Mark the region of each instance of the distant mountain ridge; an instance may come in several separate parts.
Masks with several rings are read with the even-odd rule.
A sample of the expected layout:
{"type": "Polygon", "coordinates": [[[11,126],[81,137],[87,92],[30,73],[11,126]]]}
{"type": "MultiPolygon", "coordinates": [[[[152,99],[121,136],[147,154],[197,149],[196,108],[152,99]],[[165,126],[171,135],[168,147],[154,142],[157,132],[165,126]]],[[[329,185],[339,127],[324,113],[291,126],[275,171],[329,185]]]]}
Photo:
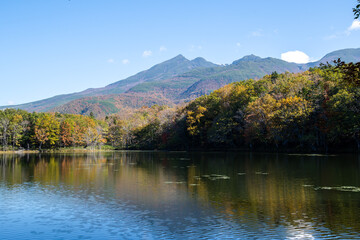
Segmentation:
{"type": "Polygon", "coordinates": [[[107,86],[106,86],[102,92],[111,93],[119,93],[124,92],[137,84],[144,82],[150,82],[154,81],[167,79],[182,73],[187,72],[193,69],[200,68],[205,68],[217,66],[217,65],[207,61],[202,58],[196,58],[193,60],[188,60],[181,54],[171,59],[156,65],[147,70],[141,72],[124,80],[121,80],[107,86]]]}
{"type": "Polygon", "coordinates": [[[338,59],[339,57],[342,61],[347,62],[360,62],[360,48],[350,48],[348,49],[344,49],[331,52],[327,54],[322,58],[318,61],[314,62],[312,62],[304,65],[308,68],[310,67],[314,67],[320,65],[320,63],[323,63],[324,64],[328,62],[330,63],[333,61],[338,59]]]}
{"type": "Polygon", "coordinates": [[[177,104],[177,103],[190,100],[202,95],[207,94],[223,86],[232,82],[244,80],[251,78],[258,79],[275,71],[279,73],[286,72],[299,72],[304,71],[311,67],[317,66],[321,63],[330,62],[339,58],[347,62],[355,62],[360,61],[360,48],[355,49],[345,49],[332,52],[326,55],[318,61],[305,64],[290,63],[279,59],[269,57],[263,58],[253,55],[249,55],[235,61],[231,64],[227,65],[218,65],[210,62],[200,57],[190,60],[181,55],[175,57],[134,75],[101,88],[94,88],[76,93],[60,95],[50,98],[34,102],[18,105],[0,107],[0,109],[11,107],[23,109],[29,111],[36,111],[40,112],[49,111],[55,111],[65,113],[90,114],[92,112],[99,116],[116,113],[125,108],[137,108],[142,104],[146,106],[150,106],[154,104],[167,105],[177,104]]]}
{"type": "Polygon", "coordinates": [[[202,69],[197,69],[177,76],[173,78],[160,81],[148,82],[139,84],[128,90],[128,92],[161,92],[166,97],[175,101],[189,100],[208,93],[232,82],[251,78],[258,79],[275,71],[279,72],[300,72],[298,64],[285,62],[285,61],[273,58],[262,58],[252,55],[250,55],[238,60],[229,65],[202,69]]]}
{"type": "Polygon", "coordinates": [[[147,70],[138,73],[123,80],[118,81],[101,88],[90,88],[81,92],[59,95],[46,99],[24,104],[7,106],[0,107],[2,109],[10,107],[23,109],[31,112],[34,111],[44,112],[49,111],[56,107],[74,100],[89,97],[123,93],[132,87],[144,82],[148,82],[170,78],[179,74],[190,71],[194,69],[213,67],[218,65],[209,62],[202,58],[196,58],[193,60],[189,60],[179,54],[178,56],[156,65],[147,70]]]}

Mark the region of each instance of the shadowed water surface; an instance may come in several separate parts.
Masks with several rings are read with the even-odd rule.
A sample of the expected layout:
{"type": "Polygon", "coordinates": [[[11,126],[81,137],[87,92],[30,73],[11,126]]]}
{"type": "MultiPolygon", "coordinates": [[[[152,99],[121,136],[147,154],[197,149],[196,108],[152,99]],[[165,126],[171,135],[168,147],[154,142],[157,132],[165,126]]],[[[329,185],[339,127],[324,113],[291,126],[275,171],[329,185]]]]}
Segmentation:
{"type": "Polygon", "coordinates": [[[104,154],[28,155],[0,155],[0,239],[191,239],[224,239],[228,238],[255,239],[281,239],[358,238],[360,233],[360,158],[356,155],[325,156],[321,155],[292,155],[233,153],[142,152],[128,152],[124,151],[104,154]]]}

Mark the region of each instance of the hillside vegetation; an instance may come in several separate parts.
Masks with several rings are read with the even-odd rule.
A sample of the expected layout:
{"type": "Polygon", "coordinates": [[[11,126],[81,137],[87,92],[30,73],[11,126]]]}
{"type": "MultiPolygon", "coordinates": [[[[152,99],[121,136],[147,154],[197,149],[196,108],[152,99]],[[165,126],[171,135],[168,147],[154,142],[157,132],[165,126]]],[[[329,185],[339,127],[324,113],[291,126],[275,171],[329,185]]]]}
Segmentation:
{"type": "Polygon", "coordinates": [[[342,64],[336,67],[325,66],[307,71],[303,73],[293,74],[288,73],[282,74],[274,73],[266,76],[259,81],[249,80],[228,85],[208,95],[198,98],[185,108],[185,118],[188,136],[193,146],[204,147],[243,147],[267,149],[280,149],[285,150],[290,149],[314,151],[327,151],[336,146],[350,146],[360,148],[360,94],[359,63],[355,69],[349,70],[353,65],[342,64]]]}
{"type": "Polygon", "coordinates": [[[246,56],[228,65],[217,65],[200,58],[189,60],[180,55],[154,66],[133,76],[101,88],[88,89],[78,93],[60,95],[47,99],[21,105],[0,107],[0,109],[10,107],[23,109],[28,111],[45,112],[52,112],[57,111],[63,113],[88,114],[93,113],[100,118],[112,113],[121,113],[129,108],[135,109],[140,106],[137,104],[143,102],[145,106],[169,104],[172,105],[192,100],[198,97],[212,92],[227,84],[251,78],[258,79],[275,71],[279,73],[291,72],[295,73],[304,71],[321,63],[325,63],[339,58],[346,62],[356,62],[360,60],[360,49],[343,49],[328,54],[320,60],[316,62],[305,64],[298,64],[286,62],[275,58],[262,58],[252,55],[246,56]],[[134,98],[131,101],[125,100],[129,98],[134,98]]]}
{"type": "Polygon", "coordinates": [[[134,139],[132,147],[142,149],[164,148],[201,149],[207,148],[254,149],[284,151],[297,151],[322,152],[335,151],[340,149],[352,151],[360,148],[360,64],[337,62],[337,66],[325,65],[320,68],[313,68],[306,72],[293,74],[289,73],[279,74],[275,72],[259,80],[249,80],[232,83],[207,95],[198,98],[179,110],[175,111],[168,121],[164,122],[155,116],[149,119],[148,123],[134,131],[134,139]]]}
{"type": "MultiPolygon", "coordinates": [[[[48,112],[54,111],[56,107],[63,105],[75,100],[83,99],[87,102],[89,97],[105,96],[108,95],[121,94],[133,87],[144,82],[150,82],[168,79],[183,73],[196,69],[214,67],[218,65],[209,62],[202,58],[197,58],[193,60],[189,60],[181,55],[180,55],[156,65],[147,70],[138,73],[125,79],[113,83],[101,88],[90,88],[80,92],[69,94],[65,94],[42,100],[24,104],[11,106],[6,106],[0,107],[1,110],[9,107],[22,109],[27,111],[48,112]]],[[[84,109],[79,112],[88,112],[84,109]]],[[[66,105],[63,109],[69,109],[66,105]]],[[[95,109],[98,105],[96,103],[95,109]]],[[[71,103],[72,106],[75,103],[71,103]]]]}
{"type": "Polygon", "coordinates": [[[275,72],[258,80],[251,79],[229,84],[207,95],[202,96],[183,106],[172,107],[155,105],[134,110],[129,108],[121,114],[108,115],[103,122],[87,116],[52,113],[30,113],[20,110],[8,109],[0,112],[0,130],[3,147],[25,147],[36,148],[44,146],[53,148],[67,146],[95,146],[107,143],[115,148],[122,149],[247,149],[279,151],[327,152],[343,150],[350,151],[360,150],[360,63],[353,64],[337,61],[336,66],[324,65],[319,68],[314,68],[302,73],[287,73],[279,74],[275,72]]]}

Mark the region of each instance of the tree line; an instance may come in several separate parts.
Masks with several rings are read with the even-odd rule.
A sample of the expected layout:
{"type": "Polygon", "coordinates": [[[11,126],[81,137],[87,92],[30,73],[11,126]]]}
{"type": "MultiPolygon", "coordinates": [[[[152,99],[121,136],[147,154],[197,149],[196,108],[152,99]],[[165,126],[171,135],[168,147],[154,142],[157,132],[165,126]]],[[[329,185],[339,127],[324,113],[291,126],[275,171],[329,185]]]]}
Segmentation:
{"type": "Polygon", "coordinates": [[[104,137],[104,123],[88,116],[87,116],[53,113],[29,113],[23,110],[15,109],[7,109],[0,111],[0,129],[1,145],[3,150],[30,149],[46,149],[63,147],[78,146],[90,147],[93,148],[106,143],[106,139],[104,137]]]}
{"type": "Polygon", "coordinates": [[[191,102],[173,108],[155,105],[134,110],[127,110],[119,114],[109,116],[99,121],[92,116],[88,116],[54,113],[29,113],[23,110],[7,109],[0,112],[0,129],[1,145],[3,149],[15,149],[19,148],[34,149],[72,147],[86,147],[93,148],[108,145],[115,149],[174,149],[178,150],[199,149],[249,149],[258,150],[326,152],[341,149],[360,150],[360,63],[345,63],[339,60],[332,64],[328,64],[300,73],[287,73],[279,74],[275,72],[258,80],[249,80],[232,83],[209,94],[198,98],[191,102]]]}
{"type": "Polygon", "coordinates": [[[257,81],[249,80],[228,85],[206,96],[200,97],[186,107],[186,116],[187,130],[193,145],[201,146],[220,146],[233,147],[246,146],[250,148],[293,150],[304,151],[324,152],[347,147],[360,149],[360,63],[344,63],[339,59],[332,64],[323,65],[319,68],[313,68],[303,73],[293,74],[289,73],[279,74],[275,72],[257,81]]]}
{"type": "Polygon", "coordinates": [[[198,98],[186,105],[168,113],[168,119],[164,121],[155,116],[151,117],[144,125],[133,132],[133,141],[131,147],[141,149],[243,149],[282,151],[320,152],[339,151],[360,151],[360,63],[346,63],[339,60],[331,64],[324,64],[317,68],[312,68],[302,73],[287,73],[279,74],[275,72],[258,80],[249,80],[237,82],[227,85],[212,93],[198,98]]]}

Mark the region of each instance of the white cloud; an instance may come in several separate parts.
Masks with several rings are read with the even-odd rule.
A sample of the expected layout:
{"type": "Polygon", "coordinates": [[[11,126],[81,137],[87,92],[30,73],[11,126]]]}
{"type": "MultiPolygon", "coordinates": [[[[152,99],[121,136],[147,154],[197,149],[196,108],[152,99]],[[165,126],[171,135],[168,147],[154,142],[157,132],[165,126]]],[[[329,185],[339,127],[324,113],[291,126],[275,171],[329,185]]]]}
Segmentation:
{"type": "Polygon", "coordinates": [[[295,51],[289,51],[281,54],[281,59],[288,62],[301,63],[308,63],[310,61],[310,57],[306,54],[303,52],[297,50],[295,51]]]}
{"type": "Polygon", "coordinates": [[[159,50],[160,50],[160,52],[166,51],[168,49],[164,46],[161,46],[159,50]]]}
{"type": "Polygon", "coordinates": [[[195,46],[197,45],[191,45],[189,51],[202,50],[203,47],[201,45],[195,46]]]}
{"type": "Polygon", "coordinates": [[[341,38],[343,38],[348,36],[352,33],[350,32],[352,31],[346,30],[342,32],[333,33],[335,34],[329,35],[324,37],[325,40],[331,40],[341,38]]]}
{"type": "Polygon", "coordinates": [[[144,57],[148,57],[152,55],[152,51],[150,50],[145,50],[142,55],[144,57]]]}
{"type": "Polygon", "coordinates": [[[353,21],[351,25],[348,29],[348,31],[356,30],[360,30],[360,21],[357,19],[353,21]]]}
{"type": "Polygon", "coordinates": [[[15,104],[14,101],[10,100],[8,101],[8,105],[14,105],[15,104]]]}
{"type": "Polygon", "coordinates": [[[356,30],[360,30],[360,21],[356,19],[352,22],[351,26],[350,26],[345,30],[341,32],[337,32],[331,35],[325,36],[324,39],[326,40],[330,40],[334,39],[347,37],[350,36],[352,31],[356,30]]]}
{"type": "Polygon", "coordinates": [[[262,29],[258,29],[260,30],[254,31],[250,34],[254,37],[259,37],[263,36],[262,29]]]}
{"type": "Polygon", "coordinates": [[[107,62],[110,63],[114,63],[116,61],[113,59],[108,59],[107,62]]]}
{"type": "Polygon", "coordinates": [[[329,40],[338,38],[340,36],[336,34],[333,34],[325,37],[324,38],[325,40],[329,40]]]}
{"type": "Polygon", "coordinates": [[[241,45],[241,43],[237,42],[236,45],[238,47],[242,46],[241,45]]]}
{"type": "Polygon", "coordinates": [[[123,59],[122,62],[124,64],[128,64],[130,61],[127,59],[123,59]]]}

